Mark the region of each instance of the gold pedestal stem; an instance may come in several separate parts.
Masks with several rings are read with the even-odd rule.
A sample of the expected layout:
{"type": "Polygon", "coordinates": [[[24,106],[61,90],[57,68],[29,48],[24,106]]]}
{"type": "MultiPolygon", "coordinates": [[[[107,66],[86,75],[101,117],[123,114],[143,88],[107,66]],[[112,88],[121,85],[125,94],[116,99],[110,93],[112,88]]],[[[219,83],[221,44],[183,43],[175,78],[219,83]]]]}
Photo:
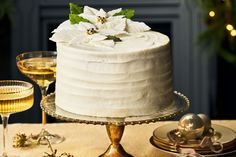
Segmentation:
{"type": "Polygon", "coordinates": [[[47,117],[45,112],[43,110],[42,113],[42,123],[44,126],[47,122],[47,117]]]}
{"type": "Polygon", "coordinates": [[[107,125],[106,124],[106,129],[111,142],[111,144],[108,148],[104,154],[100,155],[100,157],[132,157],[132,155],[128,154],[124,149],[120,143],[120,141],[122,137],[124,130],[125,126],[124,125],[120,125],[111,124],[107,125]]]}
{"type": "MultiPolygon", "coordinates": [[[[42,100],[43,100],[47,93],[47,87],[40,87],[41,94],[42,96],[42,100]]],[[[47,122],[47,116],[45,112],[43,110],[42,113],[42,123],[44,126],[47,122]]]]}

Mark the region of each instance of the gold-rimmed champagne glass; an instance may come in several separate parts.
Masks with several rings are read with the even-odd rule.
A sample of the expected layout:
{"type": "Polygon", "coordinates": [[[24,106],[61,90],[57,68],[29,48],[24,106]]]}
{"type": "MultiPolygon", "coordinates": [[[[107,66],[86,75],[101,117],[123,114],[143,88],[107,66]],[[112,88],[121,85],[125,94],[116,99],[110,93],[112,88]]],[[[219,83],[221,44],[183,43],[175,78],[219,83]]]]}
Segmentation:
{"type": "Polygon", "coordinates": [[[3,128],[3,152],[1,157],[12,157],[7,154],[6,147],[7,127],[10,114],[14,114],[15,113],[24,111],[32,107],[34,99],[34,89],[32,84],[27,82],[15,80],[1,80],[0,83],[0,112],[2,120],[3,128]]]}
{"type": "MultiPolygon", "coordinates": [[[[55,81],[56,77],[56,62],[57,52],[53,51],[35,51],[31,52],[26,52],[21,54],[16,57],[17,66],[22,73],[27,76],[36,83],[39,87],[41,92],[42,98],[43,99],[46,95],[47,90],[50,84],[55,81]]],[[[44,129],[40,132],[47,136],[51,143],[53,144],[62,142],[64,139],[64,137],[62,137],[56,134],[52,134],[47,131],[44,129]]],[[[46,114],[42,110],[42,124],[46,124],[47,123],[46,118],[46,114]]]]}

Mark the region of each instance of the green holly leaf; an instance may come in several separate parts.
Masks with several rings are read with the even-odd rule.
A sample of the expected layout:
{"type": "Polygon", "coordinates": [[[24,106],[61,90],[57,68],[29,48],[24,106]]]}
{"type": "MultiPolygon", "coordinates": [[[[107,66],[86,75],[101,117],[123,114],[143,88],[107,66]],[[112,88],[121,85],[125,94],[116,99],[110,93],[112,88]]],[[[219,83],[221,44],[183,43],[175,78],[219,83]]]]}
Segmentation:
{"type": "Polygon", "coordinates": [[[83,13],[83,10],[84,8],[80,6],[73,3],[69,3],[70,9],[70,13],[73,14],[79,14],[83,13]]]}
{"type": "Polygon", "coordinates": [[[109,35],[108,35],[106,39],[107,40],[113,40],[115,42],[120,42],[123,41],[119,38],[115,36],[109,35]]]}
{"type": "Polygon", "coordinates": [[[84,18],[79,16],[80,15],[75,14],[71,14],[69,15],[70,23],[73,24],[79,24],[81,22],[89,22],[90,24],[90,21],[84,18]]]}
{"type": "Polygon", "coordinates": [[[114,14],[114,16],[118,16],[123,15],[125,18],[130,19],[134,16],[135,12],[135,10],[133,9],[125,9],[123,10],[122,10],[118,13],[114,14]]]}

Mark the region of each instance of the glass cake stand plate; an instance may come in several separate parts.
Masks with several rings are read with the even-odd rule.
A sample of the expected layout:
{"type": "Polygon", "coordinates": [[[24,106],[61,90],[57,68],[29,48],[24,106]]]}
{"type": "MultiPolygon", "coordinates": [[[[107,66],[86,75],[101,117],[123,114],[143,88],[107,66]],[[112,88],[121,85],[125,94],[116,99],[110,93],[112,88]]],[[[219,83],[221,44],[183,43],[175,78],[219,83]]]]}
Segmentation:
{"type": "Polygon", "coordinates": [[[41,106],[42,110],[46,112],[49,115],[58,119],[67,121],[72,122],[89,124],[98,125],[106,125],[107,132],[111,142],[111,144],[108,148],[104,154],[100,155],[102,157],[132,157],[132,155],[126,153],[122,146],[121,147],[120,141],[124,131],[125,125],[145,124],[152,123],[162,120],[166,120],[174,117],[186,111],[189,107],[190,103],[187,97],[180,93],[176,91],[174,93],[174,103],[161,110],[160,110],[153,114],[142,116],[118,117],[120,118],[114,117],[106,117],[86,116],[68,112],[62,109],[56,105],[55,100],[55,93],[50,94],[44,98],[41,102],[41,106]]]}

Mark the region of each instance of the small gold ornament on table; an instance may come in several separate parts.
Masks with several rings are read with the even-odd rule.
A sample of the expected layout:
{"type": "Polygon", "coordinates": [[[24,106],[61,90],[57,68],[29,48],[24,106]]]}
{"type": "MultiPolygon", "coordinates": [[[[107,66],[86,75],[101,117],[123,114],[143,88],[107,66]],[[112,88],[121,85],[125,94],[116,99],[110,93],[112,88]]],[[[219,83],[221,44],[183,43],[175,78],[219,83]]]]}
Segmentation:
{"type": "Polygon", "coordinates": [[[57,155],[57,149],[53,149],[50,141],[47,136],[48,135],[43,134],[43,132],[39,133],[41,134],[35,135],[32,134],[28,136],[25,133],[21,132],[22,133],[17,133],[13,138],[13,147],[16,148],[21,148],[30,147],[34,146],[39,145],[41,140],[46,141],[48,145],[49,150],[50,148],[51,153],[44,152],[47,154],[42,157],[75,157],[72,154],[64,152],[59,155],[57,155]]]}
{"type": "Polygon", "coordinates": [[[45,157],[74,157],[72,154],[68,153],[65,152],[60,154],[61,155],[57,155],[57,149],[53,149],[49,139],[45,136],[46,137],[44,137],[47,142],[48,142],[48,146],[51,151],[51,153],[49,153],[45,152],[46,155],[42,156],[45,157]]]}
{"type": "Polygon", "coordinates": [[[13,138],[13,146],[14,148],[21,147],[25,147],[26,145],[27,139],[28,141],[26,134],[24,133],[17,133],[13,138]]]}
{"type": "Polygon", "coordinates": [[[30,134],[28,137],[24,132],[18,133],[13,137],[13,146],[14,148],[18,148],[31,147],[39,145],[41,142],[42,141],[46,141],[46,144],[44,145],[48,144],[48,140],[47,142],[46,138],[48,135],[46,131],[42,130],[41,131],[39,134],[33,135],[35,134],[30,134]]]}

